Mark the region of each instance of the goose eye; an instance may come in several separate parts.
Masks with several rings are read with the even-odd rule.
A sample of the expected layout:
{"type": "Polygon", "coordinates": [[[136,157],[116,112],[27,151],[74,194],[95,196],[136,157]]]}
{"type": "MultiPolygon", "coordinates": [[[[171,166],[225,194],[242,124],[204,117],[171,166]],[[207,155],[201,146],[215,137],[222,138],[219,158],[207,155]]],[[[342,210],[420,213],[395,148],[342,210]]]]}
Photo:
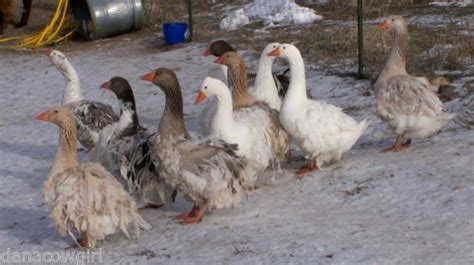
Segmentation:
{"type": "Polygon", "coordinates": [[[209,87],[205,86],[204,89],[207,89],[209,87]]]}
{"type": "Polygon", "coordinates": [[[276,45],[273,45],[273,48],[276,48],[276,45]]]}
{"type": "Polygon", "coordinates": [[[58,110],[54,110],[54,113],[58,113],[58,110]]]}
{"type": "Polygon", "coordinates": [[[394,20],[396,19],[392,19],[392,22],[396,21],[394,20]]]}
{"type": "Polygon", "coordinates": [[[286,46],[283,46],[283,49],[286,49],[286,46]]]}

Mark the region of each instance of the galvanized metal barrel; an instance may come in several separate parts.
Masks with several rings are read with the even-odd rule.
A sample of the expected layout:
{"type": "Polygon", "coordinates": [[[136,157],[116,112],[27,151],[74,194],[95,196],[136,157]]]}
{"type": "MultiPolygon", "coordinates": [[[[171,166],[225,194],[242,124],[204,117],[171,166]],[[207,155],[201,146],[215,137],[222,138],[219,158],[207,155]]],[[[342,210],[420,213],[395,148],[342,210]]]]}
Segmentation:
{"type": "Polygon", "coordinates": [[[116,35],[133,31],[142,27],[145,23],[143,7],[141,0],[81,0],[87,3],[86,9],[84,3],[76,4],[78,0],[72,2],[71,7],[77,20],[78,16],[82,23],[81,30],[86,37],[90,39],[98,39],[116,35]],[[90,14],[80,14],[87,11],[90,14]]]}

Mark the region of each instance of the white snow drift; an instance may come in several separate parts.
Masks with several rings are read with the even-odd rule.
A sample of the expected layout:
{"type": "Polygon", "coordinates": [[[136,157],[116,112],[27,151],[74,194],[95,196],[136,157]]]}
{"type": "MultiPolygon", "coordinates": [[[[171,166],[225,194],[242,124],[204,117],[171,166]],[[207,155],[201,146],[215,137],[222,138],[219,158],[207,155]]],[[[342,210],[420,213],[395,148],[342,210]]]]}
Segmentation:
{"type": "Polygon", "coordinates": [[[304,24],[313,23],[314,21],[323,19],[323,17],[316,14],[315,10],[305,7],[300,6],[293,1],[295,0],[255,0],[254,2],[232,12],[220,22],[220,28],[224,30],[234,30],[240,27],[248,24],[252,21],[263,21],[264,25],[268,26],[279,25],[284,25],[293,23],[296,24],[304,24]]]}

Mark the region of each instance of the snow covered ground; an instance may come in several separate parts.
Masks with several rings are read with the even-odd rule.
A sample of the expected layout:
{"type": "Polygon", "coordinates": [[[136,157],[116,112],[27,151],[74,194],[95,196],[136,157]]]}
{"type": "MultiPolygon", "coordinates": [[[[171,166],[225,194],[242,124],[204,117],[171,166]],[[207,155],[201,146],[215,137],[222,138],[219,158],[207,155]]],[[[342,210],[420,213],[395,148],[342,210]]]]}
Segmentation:
{"type": "MultiPolygon", "coordinates": [[[[178,202],[161,209],[147,209],[142,211],[143,216],[153,225],[153,229],[135,241],[128,241],[118,236],[106,240],[102,245],[102,261],[108,264],[270,264],[280,263],[303,264],[474,264],[474,133],[451,121],[440,133],[431,139],[415,141],[409,149],[398,153],[379,153],[383,148],[392,145],[394,138],[374,114],[374,96],[362,96],[361,90],[370,86],[369,81],[359,81],[352,78],[329,75],[314,65],[307,65],[307,76],[312,95],[347,109],[358,121],[369,116],[372,120],[371,126],[339,165],[310,175],[301,180],[296,180],[291,173],[302,162],[294,162],[284,166],[284,171],[274,184],[264,186],[249,194],[240,207],[216,212],[205,217],[201,224],[185,226],[174,223],[173,215],[190,209],[190,204],[180,197],[178,202]]],[[[53,125],[32,120],[34,115],[60,102],[64,84],[63,78],[41,52],[13,52],[1,51],[0,62],[0,136],[0,254],[4,259],[6,251],[63,251],[72,244],[69,239],[60,237],[48,217],[49,209],[42,201],[41,187],[52,161],[57,143],[57,128],[53,125]]],[[[192,130],[193,119],[199,107],[192,104],[201,80],[208,75],[221,77],[221,70],[211,59],[201,56],[205,44],[191,44],[178,49],[162,52],[142,47],[143,38],[114,45],[107,45],[107,41],[66,53],[79,72],[85,97],[111,104],[116,108],[118,104],[112,94],[99,90],[99,85],[113,76],[123,76],[130,81],[134,89],[141,121],[151,128],[156,128],[163,109],[164,97],[160,90],[139,80],[138,76],[158,67],[174,68],[183,87],[188,130],[192,130]]],[[[253,58],[246,56],[245,60],[255,66],[253,58]]]]}

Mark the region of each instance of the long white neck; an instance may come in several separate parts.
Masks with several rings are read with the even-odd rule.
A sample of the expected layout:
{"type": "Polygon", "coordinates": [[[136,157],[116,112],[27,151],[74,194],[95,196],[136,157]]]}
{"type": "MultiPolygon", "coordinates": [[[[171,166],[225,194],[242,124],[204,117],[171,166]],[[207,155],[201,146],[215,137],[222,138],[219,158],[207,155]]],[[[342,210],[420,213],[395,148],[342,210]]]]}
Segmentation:
{"type": "Polygon", "coordinates": [[[272,98],[278,97],[278,94],[274,79],[273,80],[272,68],[273,60],[266,54],[262,54],[259,61],[256,78],[255,83],[255,89],[257,89],[263,93],[267,96],[272,98]]]}
{"type": "Polygon", "coordinates": [[[235,125],[235,122],[233,116],[233,108],[232,97],[229,91],[224,91],[228,93],[224,93],[216,95],[217,101],[217,107],[216,112],[213,118],[212,125],[212,133],[219,137],[223,137],[223,136],[228,134],[228,132],[232,132],[235,125]]]}
{"type": "Polygon", "coordinates": [[[220,66],[224,74],[224,76],[227,83],[228,81],[228,67],[225,65],[221,64],[220,66]]]}
{"type": "Polygon", "coordinates": [[[67,59],[65,60],[66,70],[64,71],[60,69],[61,73],[62,72],[66,79],[67,84],[63,95],[63,99],[62,104],[65,105],[69,103],[76,102],[83,99],[80,88],[80,84],[78,75],[74,67],[71,65],[67,59]]]}
{"type": "Polygon", "coordinates": [[[284,102],[291,102],[297,104],[303,101],[307,100],[306,89],[305,73],[304,64],[303,58],[298,50],[294,50],[291,56],[286,57],[289,63],[291,77],[289,87],[284,99],[284,102]]]}

